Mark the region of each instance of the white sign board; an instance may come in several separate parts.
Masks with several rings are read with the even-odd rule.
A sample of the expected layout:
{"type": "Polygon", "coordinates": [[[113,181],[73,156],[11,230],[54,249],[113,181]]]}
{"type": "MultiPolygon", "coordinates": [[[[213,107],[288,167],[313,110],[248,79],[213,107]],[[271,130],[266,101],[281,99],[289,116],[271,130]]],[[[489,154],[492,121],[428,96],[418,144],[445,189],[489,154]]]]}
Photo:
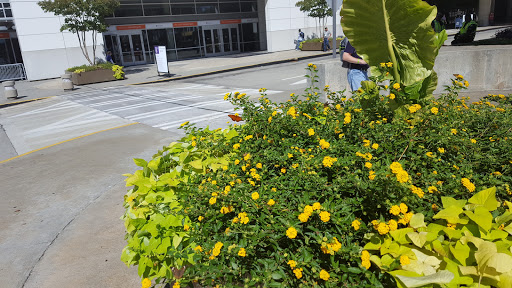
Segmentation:
{"type": "Polygon", "coordinates": [[[166,46],[154,46],[155,56],[156,61],[157,65],[157,69],[158,73],[169,73],[167,57],[166,50],[166,46]]]}
{"type": "Polygon", "coordinates": [[[335,11],[339,10],[343,2],[343,0],[326,0],[328,7],[332,9],[333,3],[333,1],[335,5],[335,9],[332,10],[334,10],[333,13],[335,13],[335,11]]]}

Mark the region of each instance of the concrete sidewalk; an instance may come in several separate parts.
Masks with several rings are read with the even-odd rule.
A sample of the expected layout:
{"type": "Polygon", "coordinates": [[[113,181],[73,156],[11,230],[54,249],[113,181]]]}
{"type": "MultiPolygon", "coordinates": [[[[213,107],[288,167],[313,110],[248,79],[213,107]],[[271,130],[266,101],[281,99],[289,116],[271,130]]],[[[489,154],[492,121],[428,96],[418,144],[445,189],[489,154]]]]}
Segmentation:
{"type": "MultiPolygon", "coordinates": [[[[150,64],[127,67],[125,67],[125,80],[116,81],[92,84],[80,86],[75,86],[74,92],[123,85],[130,85],[151,82],[155,82],[172,79],[182,79],[215,73],[244,69],[287,62],[332,55],[332,52],[312,51],[302,51],[289,50],[277,52],[257,52],[228,55],[209,58],[202,58],[170,62],[169,67],[170,75],[158,75],[155,64],[150,64]]],[[[66,94],[61,85],[61,79],[47,79],[49,80],[31,81],[17,81],[16,86],[19,95],[18,99],[7,99],[0,91],[0,105],[4,104],[66,94]]]]}

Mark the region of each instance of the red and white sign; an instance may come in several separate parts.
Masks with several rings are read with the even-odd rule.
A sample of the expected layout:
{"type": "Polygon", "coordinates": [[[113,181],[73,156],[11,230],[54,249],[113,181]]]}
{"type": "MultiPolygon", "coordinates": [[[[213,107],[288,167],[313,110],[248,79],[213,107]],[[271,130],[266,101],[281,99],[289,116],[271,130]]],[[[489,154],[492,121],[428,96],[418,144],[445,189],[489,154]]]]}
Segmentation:
{"type": "Polygon", "coordinates": [[[133,30],[146,29],[146,26],[144,25],[124,25],[122,26],[116,26],[116,30],[133,30]]]}
{"type": "Polygon", "coordinates": [[[241,23],[241,19],[233,19],[231,20],[222,20],[221,19],[220,24],[239,24],[241,23]]]}
{"type": "Polygon", "coordinates": [[[0,33],[0,39],[10,39],[10,37],[9,33],[0,33]]]}
{"type": "Polygon", "coordinates": [[[177,23],[173,23],[173,27],[193,27],[198,26],[198,22],[181,22],[177,23]]]}

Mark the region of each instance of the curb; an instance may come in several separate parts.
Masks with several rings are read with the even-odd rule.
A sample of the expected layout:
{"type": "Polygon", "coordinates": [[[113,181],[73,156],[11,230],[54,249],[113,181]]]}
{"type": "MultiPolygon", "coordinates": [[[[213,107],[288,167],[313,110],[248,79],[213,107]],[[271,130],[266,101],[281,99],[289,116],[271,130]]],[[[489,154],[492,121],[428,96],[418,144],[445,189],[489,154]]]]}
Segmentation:
{"type": "Polygon", "coordinates": [[[286,59],[267,62],[236,67],[218,70],[196,74],[175,77],[171,78],[167,78],[158,80],[144,82],[129,84],[127,85],[140,85],[167,82],[178,80],[182,80],[186,79],[193,78],[210,75],[223,73],[241,70],[272,65],[285,63],[298,61],[315,58],[332,55],[332,50],[331,52],[294,58],[290,58],[286,59]]]}
{"type": "MultiPolygon", "coordinates": [[[[511,28],[512,26],[512,25],[507,26],[501,27],[489,26],[485,28],[483,28],[479,30],[477,30],[477,33],[480,32],[492,30],[504,29],[511,28]]],[[[447,34],[447,36],[453,36],[457,34],[458,33],[453,33],[455,34],[447,34]]]]}
{"type": "Polygon", "coordinates": [[[32,99],[25,100],[14,102],[0,104],[0,109],[25,103],[30,102],[46,99],[51,98],[56,96],[47,96],[49,97],[44,97],[32,99]]]}

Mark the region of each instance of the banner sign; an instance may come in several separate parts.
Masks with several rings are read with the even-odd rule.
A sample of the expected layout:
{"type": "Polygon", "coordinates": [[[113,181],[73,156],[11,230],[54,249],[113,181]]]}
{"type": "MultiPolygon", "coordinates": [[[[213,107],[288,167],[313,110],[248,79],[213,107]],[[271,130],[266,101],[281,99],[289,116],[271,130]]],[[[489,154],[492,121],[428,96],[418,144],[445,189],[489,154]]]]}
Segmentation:
{"type": "Polygon", "coordinates": [[[166,46],[154,46],[155,58],[157,65],[157,69],[158,73],[165,73],[169,74],[168,64],[166,50],[166,46]]]}
{"type": "Polygon", "coordinates": [[[116,30],[133,30],[144,29],[146,28],[145,25],[125,25],[123,26],[116,26],[116,30]]]}

